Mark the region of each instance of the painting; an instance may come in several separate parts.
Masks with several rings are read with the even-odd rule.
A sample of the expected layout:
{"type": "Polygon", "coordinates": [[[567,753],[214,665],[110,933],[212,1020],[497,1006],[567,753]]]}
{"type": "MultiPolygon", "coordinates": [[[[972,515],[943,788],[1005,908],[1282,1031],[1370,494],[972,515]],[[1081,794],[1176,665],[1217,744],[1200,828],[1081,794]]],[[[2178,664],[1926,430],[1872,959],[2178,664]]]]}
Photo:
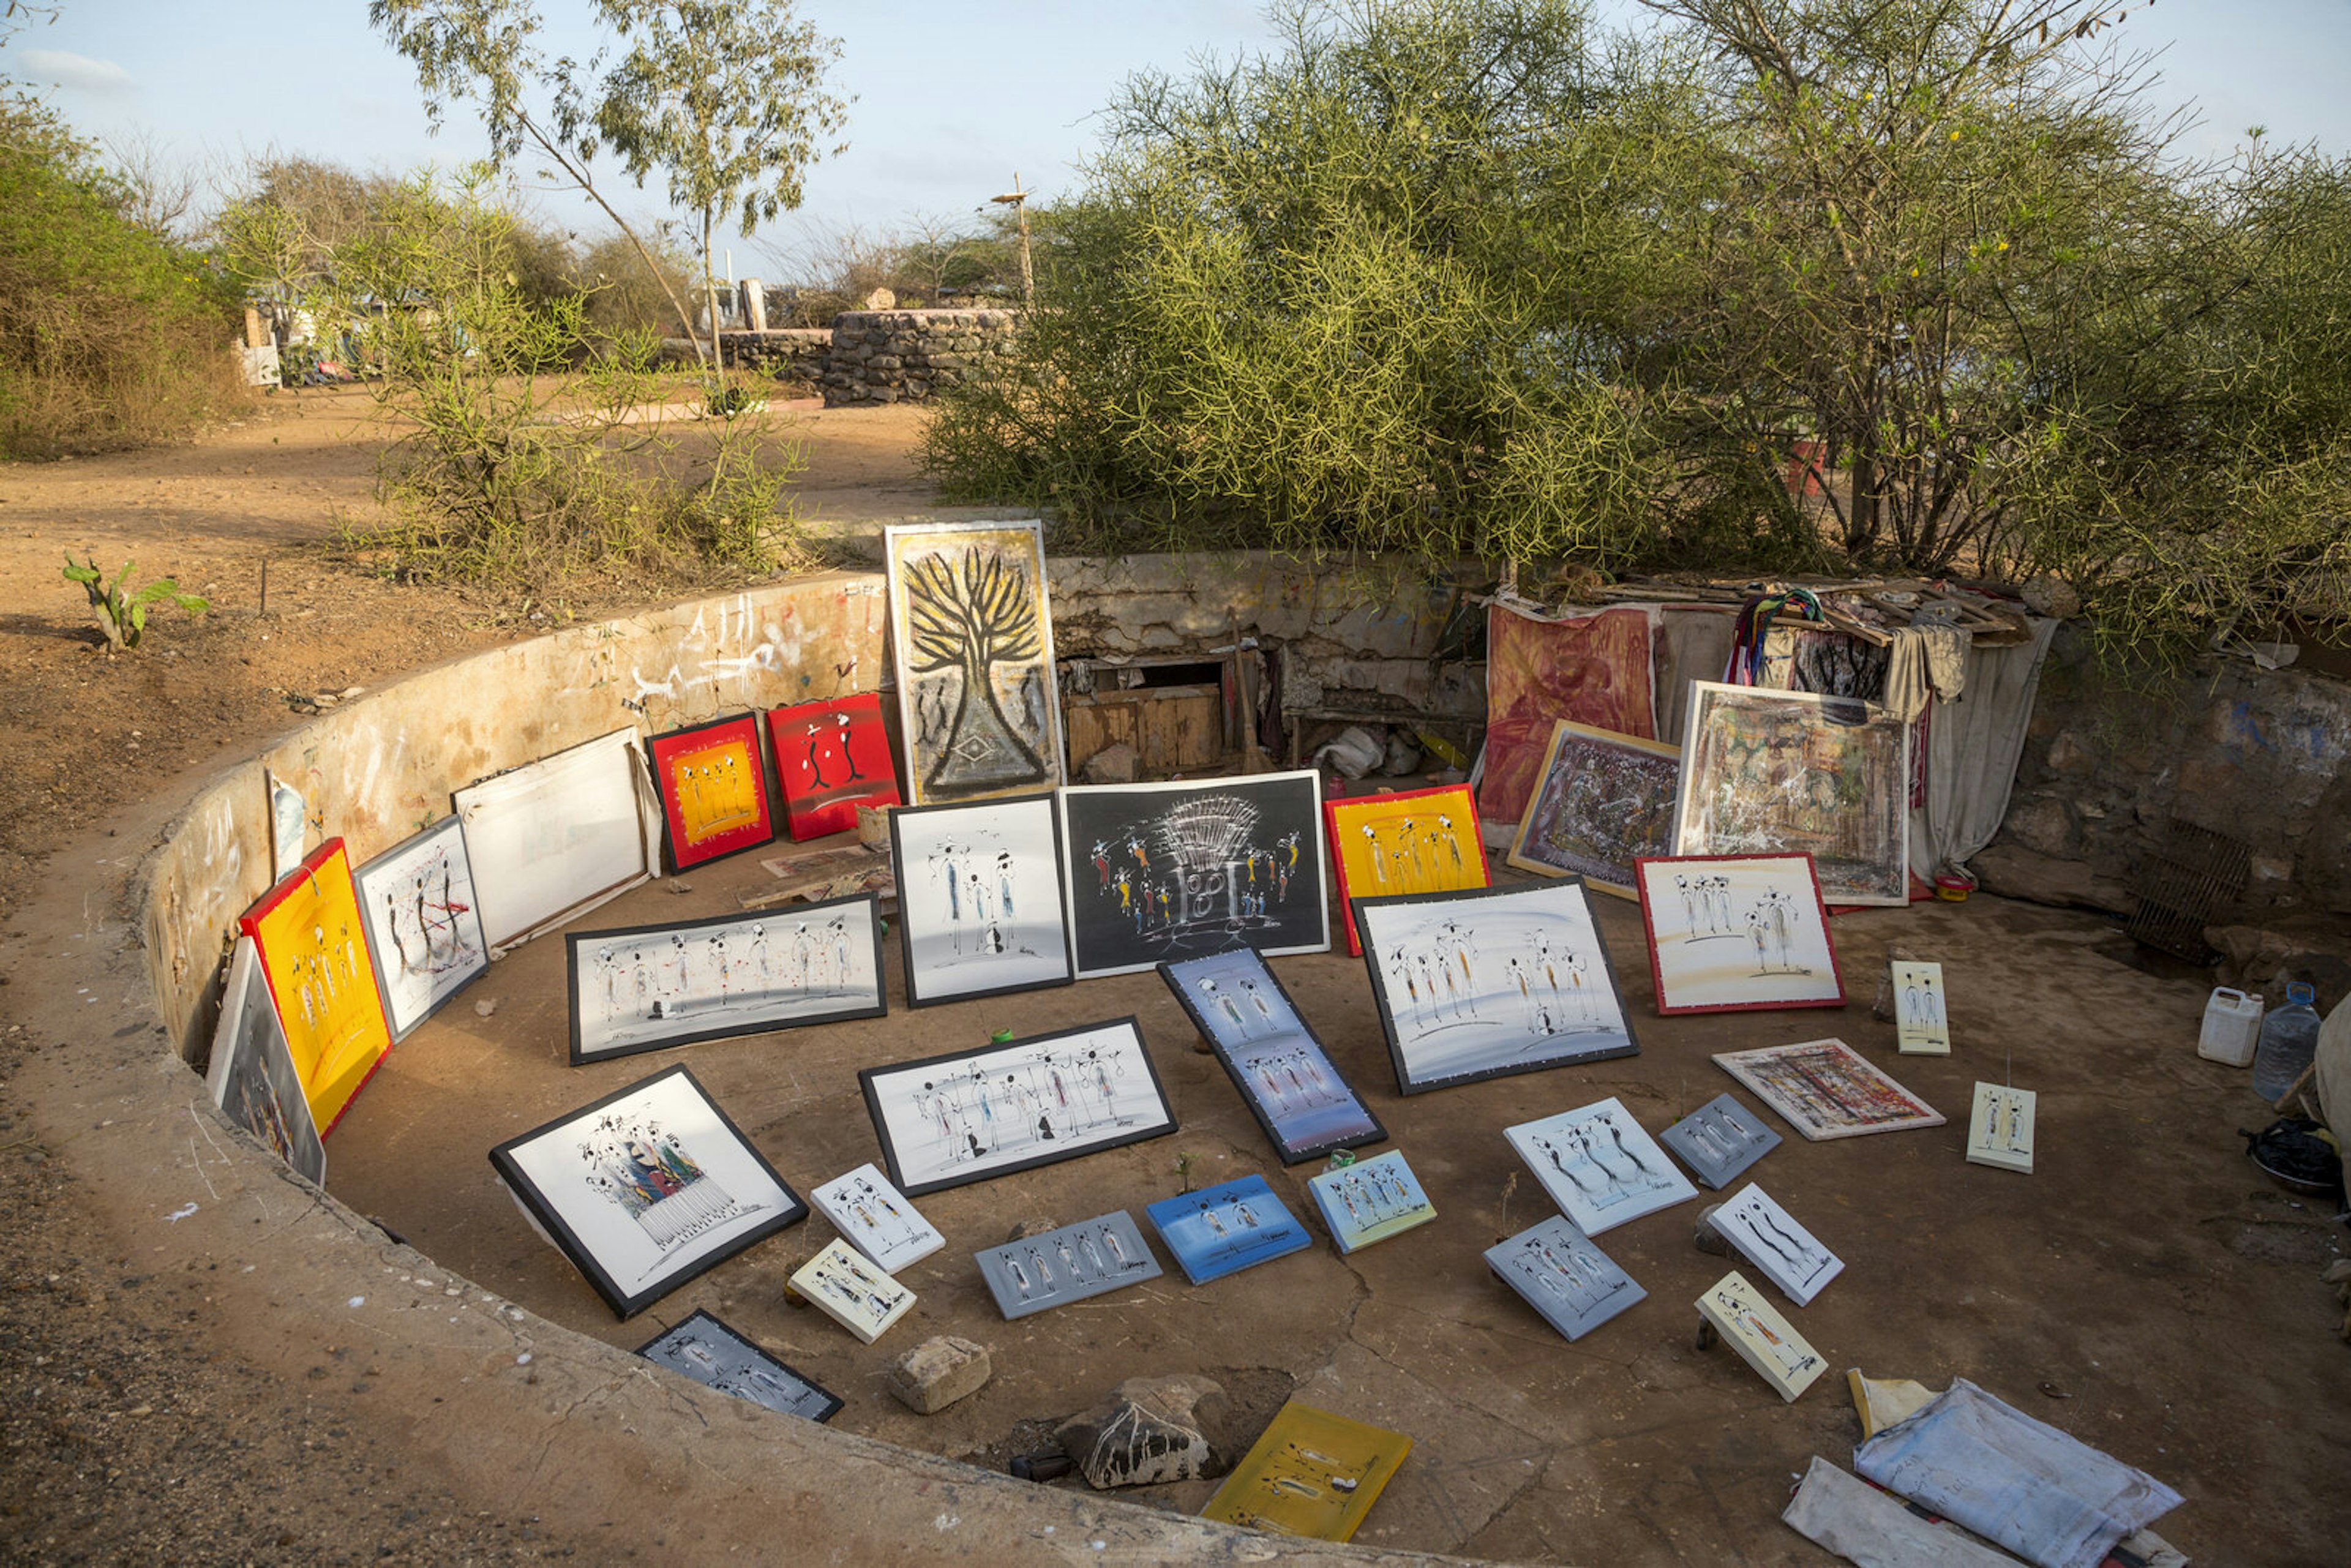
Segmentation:
{"type": "Polygon", "coordinates": [[[634,730],[622,730],[455,791],[455,803],[479,897],[479,914],[486,941],[497,952],[577,915],[648,879],[657,868],[658,812],[644,784],[634,730]]]}
{"type": "Polygon", "coordinates": [[[1435,1219],[1437,1212],[1400,1150],[1392,1150],[1376,1156],[1332,1167],[1309,1179],[1309,1190],[1342,1255],[1385,1240],[1435,1219]]]}
{"type": "Polygon", "coordinates": [[[1802,855],[1642,858],[1635,864],[1636,883],[1646,932],[1656,1009],[1661,1015],[1709,1011],[1843,1006],[1845,997],[1827,923],[1827,912],[1810,857],[1802,855]]]}
{"type": "Polygon", "coordinates": [[[2033,1166],[2033,1145],[2037,1094],[2032,1091],[1979,1082],[1974,1088],[1966,1158],[1970,1162],[2031,1175],[2033,1166]]]}
{"type": "Polygon", "coordinates": [[[1163,1271],[1129,1213],[1120,1210],[983,1250],[974,1258],[1004,1318],[1008,1321],[1161,1277],[1163,1271]]]}
{"type": "Polygon", "coordinates": [[[1942,1125],[1945,1118],[1839,1040],[1824,1040],[1715,1055],[1713,1061],[1760,1097],[1808,1139],[1816,1141],[1942,1125]]]}
{"type": "Polygon", "coordinates": [[[567,935],[572,1066],[703,1040],[886,1014],[878,898],[866,893],[776,913],[760,912],[567,935]]]}
{"type": "Polygon", "coordinates": [[[1344,1542],[1351,1540],[1412,1448],[1411,1437],[1292,1401],[1284,1406],[1214,1494],[1199,1517],[1280,1535],[1344,1542]]]}
{"type": "Polygon", "coordinates": [[[1567,1218],[1555,1215],[1486,1250],[1489,1267],[1571,1343],[1646,1299],[1647,1292],[1567,1218]]]}
{"type": "Polygon", "coordinates": [[[877,809],[897,805],[902,799],[879,694],[868,692],[768,710],[765,720],[788,831],[793,841],[810,840],[856,829],[860,806],[877,809]]]}
{"type": "Polygon", "coordinates": [[[422,1021],[488,968],[489,959],[462,830],[455,816],[447,817],[365,863],[354,874],[359,902],[367,918],[368,943],[394,1041],[405,1039],[422,1021]]]}
{"type": "Polygon", "coordinates": [[[323,1146],[250,936],[239,936],[232,950],[219,1018],[213,1038],[207,1081],[213,1102],[300,1176],[323,1187],[327,1165],[323,1146]]]}
{"type": "Polygon", "coordinates": [[[891,622],[902,728],[908,756],[907,795],[917,805],[1055,789],[1066,780],[1040,522],[893,526],[883,530],[891,622]]]}
{"type": "Polygon", "coordinates": [[[1844,1262],[1755,1183],[1750,1182],[1716,1207],[1707,1220],[1751,1266],[1755,1267],[1798,1306],[1808,1305],[1826,1285],[1842,1272],[1844,1262]]]}
{"type": "Polygon", "coordinates": [[[840,1238],[828,1244],[789,1278],[792,1291],[869,1345],[912,1310],[916,1295],[840,1238]]]}
{"type": "Polygon", "coordinates": [[[1707,1326],[1734,1348],[1743,1361],[1791,1404],[1825,1371],[1825,1362],[1753,1285],[1734,1270],[1705,1291],[1695,1303],[1707,1326]]]}
{"type": "Polygon", "coordinates": [[[1305,770],[1186,782],[1071,787],[1061,791],[1067,888],[1077,974],[1081,979],[1151,968],[1159,963],[1249,946],[1269,956],[1325,951],[1329,945],[1319,773],[1305,770]]]}
{"type": "Polygon", "coordinates": [[[858,1077],[894,1185],[913,1197],[1165,1135],[1177,1126],[1136,1021],[1131,1017],[862,1071],[858,1077]]]}
{"type": "Polygon", "coordinates": [[[1342,1149],[1385,1140],[1385,1131],[1336,1067],[1275,976],[1253,949],[1244,949],[1159,966],[1160,976],[1208,1043],[1283,1163],[1293,1165],[1342,1149]]]}
{"type": "Polygon", "coordinates": [[[1808,853],[1827,902],[1834,905],[1903,905],[1909,900],[1908,838],[1911,727],[1878,706],[1846,698],[1698,682],[1692,684],[1676,817],[1675,852],[1679,855],[1808,853]]]}
{"type": "Polygon", "coordinates": [[[651,737],[644,744],[662,807],[671,867],[679,871],[768,843],[775,838],[757,716],[748,712],[651,737]]]}
{"type": "Polygon", "coordinates": [[[1898,1053],[1907,1055],[1949,1055],[1950,1050],[1944,984],[1940,964],[1894,959],[1889,961],[1889,986],[1896,1016],[1898,1053]]]}
{"type": "Polygon", "coordinates": [[[1585,1235],[1593,1235],[1698,1196],[1695,1188],[1618,1099],[1612,1097],[1577,1109],[1505,1128],[1505,1136],[1559,1207],[1585,1235]]]}
{"type": "Polygon", "coordinates": [[[1671,854],[1681,752],[1677,747],[1562,720],[1555,725],[1506,860],[1510,866],[1546,876],[1579,875],[1593,889],[1628,898],[1634,896],[1634,863],[1640,857],[1671,854]]]}
{"type": "Polygon", "coordinates": [[[1353,925],[1350,903],[1353,897],[1416,894],[1489,886],[1490,874],[1479,831],[1474,800],[1466,784],[1339,799],[1325,803],[1326,826],[1339,893],[1339,918],[1353,956],[1361,956],[1360,939],[1353,925]]]}
{"type": "Polygon", "coordinates": [[[807,1207],[713,1101],[688,1069],[680,1064],[496,1146],[488,1155],[493,1166],[531,1218],[568,1257],[619,1318],[626,1320],[665,1293],[807,1216],[807,1207]]]}
{"type": "Polygon", "coordinates": [[[1400,1092],[1407,1095],[1478,1080],[1635,1054],[1638,1048],[1616,990],[1613,969],[1580,880],[1355,901],[1355,917],[1400,1092]]]}
{"type": "Polygon", "coordinates": [[[1191,1283],[1198,1285],[1308,1248],[1311,1241],[1305,1228],[1290,1212],[1261,1175],[1250,1175],[1147,1205],[1146,1215],[1191,1283]]]}
{"type": "Polygon", "coordinates": [[[871,1162],[812,1190],[810,1200],[844,1239],[883,1271],[893,1273],[945,1246],[945,1239],[871,1162]]]}
{"type": "Polygon", "coordinates": [[[1782,1141],[1779,1134],[1766,1126],[1753,1113],[1729,1094],[1724,1092],[1660,1133],[1660,1141],[1710,1189],[1720,1190],[1782,1141]]]}
{"type": "Polygon", "coordinates": [[[636,1351],[641,1356],[721,1393],[749,1401],[777,1412],[824,1423],[843,1406],[842,1400],[781,1362],[705,1311],[698,1310],[636,1351]]]}
{"type": "Polygon", "coordinates": [[[1074,980],[1065,912],[1059,814],[1050,793],[975,804],[900,808],[890,813],[891,840],[900,900],[900,930],[909,1004],[916,1007],[1069,984],[1074,980]]]}
{"type": "Polygon", "coordinates": [[[343,840],[331,837],[241,917],[238,930],[251,938],[306,1100],[321,1136],[329,1134],[392,1044],[343,840]]]}
{"type": "Polygon", "coordinates": [[[1540,766],[1557,721],[1563,719],[1639,739],[1655,737],[1651,613],[1642,608],[1616,608],[1555,620],[1541,619],[1498,602],[1489,608],[1487,678],[1489,724],[1477,793],[1480,817],[1487,822],[1515,825],[1521,821],[1539,779],[1540,766]]]}

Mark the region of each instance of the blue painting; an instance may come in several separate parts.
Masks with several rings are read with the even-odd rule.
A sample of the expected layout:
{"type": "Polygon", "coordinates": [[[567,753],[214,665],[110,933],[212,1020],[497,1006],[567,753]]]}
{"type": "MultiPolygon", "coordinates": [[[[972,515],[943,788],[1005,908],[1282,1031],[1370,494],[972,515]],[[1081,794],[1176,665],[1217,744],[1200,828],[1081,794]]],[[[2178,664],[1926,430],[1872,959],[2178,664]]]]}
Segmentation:
{"type": "Polygon", "coordinates": [[[1192,1284],[1200,1284],[1307,1248],[1311,1238],[1261,1176],[1253,1175],[1149,1205],[1146,1213],[1192,1284]]]}
{"type": "Polygon", "coordinates": [[[1295,1164],[1339,1149],[1384,1141],[1385,1131],[1339,1071],[1259,955],[1246,948],[1158,967],[1162,978],[1209,1044],[1285,1164],[1295,1164]]]}
{"type": "Polygon", "coordinates": [[[1309,1187],[1342,1254],[1386,1239],[1434,1219],[1437,1212],[1401,1153],[1393,1151],[1322,1173],[1311,1179],[1309,1187]]]}

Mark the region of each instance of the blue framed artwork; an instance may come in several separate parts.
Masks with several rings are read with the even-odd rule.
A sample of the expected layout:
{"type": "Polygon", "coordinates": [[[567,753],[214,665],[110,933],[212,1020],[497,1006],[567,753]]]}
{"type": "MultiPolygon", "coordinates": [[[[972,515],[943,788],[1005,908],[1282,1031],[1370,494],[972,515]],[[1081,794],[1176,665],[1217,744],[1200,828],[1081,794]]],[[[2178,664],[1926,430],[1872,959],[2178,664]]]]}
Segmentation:
{"type": "Polygon", "coordinates": [[[1157,967],[1161,977],[1210,1046],[1284,1164],[1297,1164],[1332,1152],[1385,1140],[1385,1131],[1339,1071],[1258,952],[1248,948],[1157,967]]]}
{"type": "Polygon", "coordinates": [[[1309,1188],[1342,1254],[1387,1239],[1433,1219],[1437,1212],[1400,1151],[1394,1150],[1322,1173],[1311,1179],[1309,1188]]]}
{"type": "Polygon", "coordinates": [[[1261,1176],[1252,1175],[1147,1205],[1146,1214],[1190,1281],[1196,1286],[1309,1247],[1311,1239],[1261,1176]]]}

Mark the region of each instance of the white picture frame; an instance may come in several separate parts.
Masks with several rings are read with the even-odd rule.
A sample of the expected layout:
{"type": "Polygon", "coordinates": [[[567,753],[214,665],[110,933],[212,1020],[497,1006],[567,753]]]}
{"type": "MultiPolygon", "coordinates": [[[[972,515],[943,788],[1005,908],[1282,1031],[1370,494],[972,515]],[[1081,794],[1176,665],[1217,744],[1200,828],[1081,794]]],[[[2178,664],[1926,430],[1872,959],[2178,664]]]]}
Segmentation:
{"type": "Polygon", "coordinates": [[[400,1041],[489,967],[489,954],[461,822],[453,813],[369,861],[352,873],[359,903],[393,1040],[400,1041]]]}
{"type": "Polygon", "coordinates": [[[476,888],[484,935],[495,955],[570,920],[652,877],[657,866],[663,823],[634,730],[623,728],[455,791],[454,802],[476,888]]]}

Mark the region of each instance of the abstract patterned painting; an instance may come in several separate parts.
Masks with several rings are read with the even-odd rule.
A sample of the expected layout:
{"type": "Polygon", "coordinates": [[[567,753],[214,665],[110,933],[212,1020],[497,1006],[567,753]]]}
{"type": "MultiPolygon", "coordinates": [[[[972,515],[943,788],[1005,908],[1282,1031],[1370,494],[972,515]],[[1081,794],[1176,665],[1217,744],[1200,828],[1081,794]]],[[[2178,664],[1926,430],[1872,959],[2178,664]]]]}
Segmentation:
{"type": "Polygon", "coordinates": [[[1525,812],[1506,859],[1514,867],[1548,876],[1580,875],[1588,886],[1623,897],[1633,897],[1633,866],[1638,857],[1673,852],[1675,801],[1680,768],[1679,747],[1562,720],[1555,726],[1525,812]]]}
{"type": "Polygon", "coordinates": [[[1476,791],[1481,818],[1489,822],[1515,825],[1520,821],[1538,781],[1538,768],[1557,720],[1566,719],[1622,735],[1646,738],[1655,737],[1651,614],[1644,609],[1617,608],[1546,621],[1496,602],[1489,612],[1488,727],[1481,776],[1476,791]]]}
{"type": "Polygon", "coordinates": [[[1840,1040],[1829,1039],[1713,1056],[1713,1061],[1750,1090],[1810,1140],[1817,1141],[1940,1125],[1946,1119],[1840,1040]]]}

